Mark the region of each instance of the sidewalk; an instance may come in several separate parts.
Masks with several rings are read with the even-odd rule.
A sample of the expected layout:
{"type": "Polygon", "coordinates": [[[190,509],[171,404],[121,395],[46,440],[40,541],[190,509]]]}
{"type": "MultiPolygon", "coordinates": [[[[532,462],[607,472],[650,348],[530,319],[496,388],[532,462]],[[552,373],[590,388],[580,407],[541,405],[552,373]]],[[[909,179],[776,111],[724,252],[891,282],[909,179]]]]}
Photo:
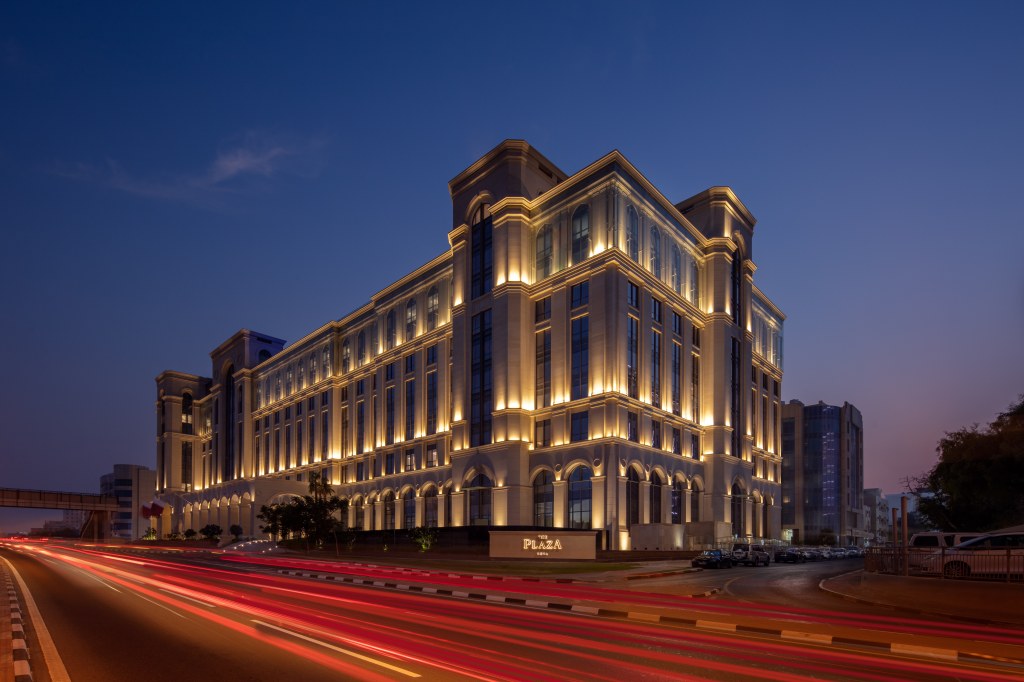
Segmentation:
{"type": "Polygon", "coordinates": [[[943,579],[927,577],[908,577],[870,573],[859,570],[821,581],[819,587],[823,590],[851,600],[889,606],[902,610],[925,614],[939,614],[977,622],[1006,624],[1024,628],[1024,584],[943,579]]]}

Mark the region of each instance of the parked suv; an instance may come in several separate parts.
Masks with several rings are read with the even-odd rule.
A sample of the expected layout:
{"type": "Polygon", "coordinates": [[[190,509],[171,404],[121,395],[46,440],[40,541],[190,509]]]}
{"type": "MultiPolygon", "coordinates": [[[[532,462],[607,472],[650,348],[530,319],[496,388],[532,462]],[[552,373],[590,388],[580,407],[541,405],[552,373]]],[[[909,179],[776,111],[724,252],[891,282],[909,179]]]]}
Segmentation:
{"type": "Polygon", "coordinates": [[[768,566],[771,560],[771,556],[766,550],[764,546],[759,544],[738,543],[733,545],[732,557],[735,564],[741,564],[757,566],[761,565],[768,566]]]}
{"type": "Polygon", "coordinates": [[[951,549],[939,550],[924,558],[923,567],[926,572],[941,573],[948,578],[967,578],[972,576],[1020,580],[1024,579],[1024,533],[1014,532],[1004,532],[984,535],[957,545],[951,549]]]}

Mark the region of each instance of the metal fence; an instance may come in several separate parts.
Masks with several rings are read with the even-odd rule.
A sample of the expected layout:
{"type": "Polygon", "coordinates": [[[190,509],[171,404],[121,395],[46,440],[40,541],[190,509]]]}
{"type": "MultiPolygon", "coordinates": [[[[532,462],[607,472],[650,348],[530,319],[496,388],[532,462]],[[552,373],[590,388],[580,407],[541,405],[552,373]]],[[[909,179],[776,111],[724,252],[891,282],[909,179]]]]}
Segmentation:
{"type": "Polygon", "coordinates": [[[950,549],[929,549],[894,547],[874,547],[866,551],[864,570],[868,572],[899,575],[939,577],[945,579],[965,579],[1010,582],[1024,582],[1024,548],[962,550],[950,549]]]}

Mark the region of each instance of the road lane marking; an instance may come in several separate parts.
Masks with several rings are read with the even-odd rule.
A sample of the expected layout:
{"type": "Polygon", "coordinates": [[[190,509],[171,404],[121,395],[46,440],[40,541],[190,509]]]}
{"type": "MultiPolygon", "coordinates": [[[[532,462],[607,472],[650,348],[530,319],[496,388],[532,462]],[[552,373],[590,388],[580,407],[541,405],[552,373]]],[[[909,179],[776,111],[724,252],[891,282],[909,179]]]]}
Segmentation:
{"type": "Polygon", "coordinates": [[[410,677],[419,678],[421,675],[412,671],[366,656],[302,634],[294,631],[283,628],[258,620],[253,619],[252,622],[262,626],[268,628],[287,634],[291,636],[355,658],[393,671],[410,677]]]}
{"type": "Polygon", "coordinates": [[[735,632],[736,630],[736,624],[715,621],[697,620],[695,625],[699,628],[735,632]]]}
{"type": "Polygon", "coordinates": [[[827,634],[787,630],[781,630],[781,638],[797,641],[805,641],[828,644],[832,644],[832,636],[827,634]]]}
{"type": "Polygon", "coordinates": [[[177,612],[163,604],[145,597],[137,593],[132,593],[137,597],[154,605],[166,610],[175,615],[181,618],[185,619],[187,617],[177,612]]]}
{"type": "Polygon", "coordinates": [[[179,598],[185,599],[210,608],[216,608],[218,607],[214,604],[190,597],[171,590],[160,588],[160,591],[179,598]]]}
{"type": "Polygon", "coordinates": [[[4,557],[0,557],[6,563],[20,588],[32,623],[35,629],[35,634],[52,682],[70,682],[70,678],[39,610],[26,584],[11,562],[4,557]]]}

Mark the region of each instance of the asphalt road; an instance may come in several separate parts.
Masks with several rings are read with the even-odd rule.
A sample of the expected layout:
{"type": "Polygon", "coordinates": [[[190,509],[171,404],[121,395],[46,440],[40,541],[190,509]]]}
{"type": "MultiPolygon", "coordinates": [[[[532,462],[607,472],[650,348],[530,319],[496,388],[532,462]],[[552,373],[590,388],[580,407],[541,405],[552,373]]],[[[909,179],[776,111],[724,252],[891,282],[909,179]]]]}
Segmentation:
{"type": "MultiPolygon", "coordinates": [[[[441,574],[355,565],[328,566],[335,576],[352,576],[397,586],[391,588],[369,587],[283,575],[310,562],[215,555],[142,555],[102,548],[37,546],[4,551],[28,584],[73,681],[161,680],[494,679],[522,680],[747,679],[1018,679],[1024,668],[1007,668],[984,663],[939,662],[916,654],[891,655],[826,645],[812,638],[790,641],[769,635],[766,630],[720,631],[722,626],[744,622],[728,600],[685,600],[664,592],[580,583],[522,582],[482,582],[441,574]],[[549,599],[567,603],[615,605],[641,614],[699,612],[711,627],[684,627],[640,618],[616,619],[549,609],[486,603],[486,599],[512,593],[533,604],[549,599]],[[410,592],[414,584],[477,592],[476,599],[460,599],[410,592]]],[[[765,569],[733,569],[722,574],[758,571],[782,580],[788,566],[765,569]]],[[[778,622],[791,629],[808,618],[779,611],[778,622]]],[[[831,622],[819,614],[814,629],[850,627],[846,621],[831,622]]]]}

